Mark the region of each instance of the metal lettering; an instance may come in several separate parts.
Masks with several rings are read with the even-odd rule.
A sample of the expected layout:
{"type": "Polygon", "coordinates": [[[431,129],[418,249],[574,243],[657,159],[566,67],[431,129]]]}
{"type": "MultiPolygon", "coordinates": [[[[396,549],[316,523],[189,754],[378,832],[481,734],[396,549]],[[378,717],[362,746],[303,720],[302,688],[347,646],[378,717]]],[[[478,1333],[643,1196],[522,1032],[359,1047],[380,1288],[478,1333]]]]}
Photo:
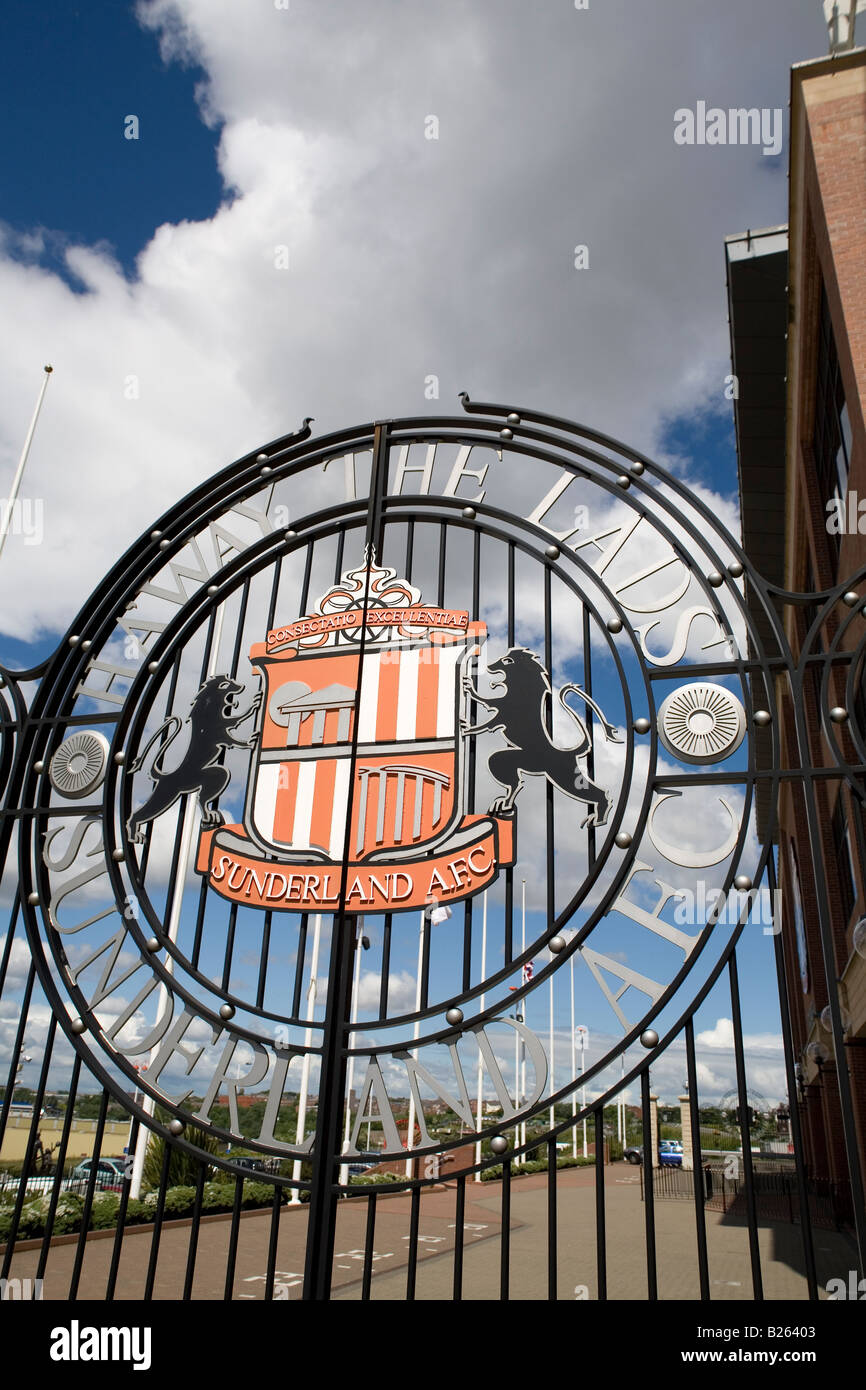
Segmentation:
{"type": "Polygon", "coordinates": [[[739,831],[737,819],[733,810],[726,800],[720,796],[718,800],[731,819],[731,833],[723,844],[715,849],[703,851],[690,851],[669,844],[663,840],[654,832],[653,823],[655,815],[661,806],[670,799],[681,796],[680,792],[671,792],[660,796],[652,808],[647,821],[647,831],[656,849],[672,863],[689,868],[704,868],[720,862],[732,853],[737,842],[739,831]]]}
{"type": "Polygon", "coordinates": [[[112,681],[118,676],[131,681],[135,678],[138,670],[134,667],[126,667],[96,660],[92,660],[87,664],[85,680],[93,671],[102,671],[110,676],[106,687],[102,689],[90,687],[81,682],[75,689],[75,696],[84,695],[93,699],[121,706],[124,704],[128,691],[120,695],[111,691],[112,681]]]}
{"type": "Polygon", "coordinates": [[[371,1121],[378,1121],[382,1128],[386,1150],[396,1152],[401,1149],[402,1144],[392,1111],[385,1083],[376,1055],[370,1057],[362,1088],[352,1132],[344,1155],[358,1154],[357,1141],[371,1098],[376,1100],[379,1114],[371,1116],[371,1121]]]}
{"type": "MultiPolygon", "coordinates": [[[[343,457],[344,469],[345,499],[349,503],[357,500],[356,474],[354,453],[348,453],[343,457]]],[[[326,472],[330,464],[340,461],[336,458],[330,458],[323,461],[323,472],[326,472]]]]}
{"type": "Polygon", "coordinates": [[[618,1002],[628,988],[632,987],[647,995],[655,1004],[664,992],[665,986],[642,975],[623,964],[593,950],[587,946],[582,946],[579,951],[625,1031],[629,1031],[632,1025],[626,1018],[618,1002]],[[624,982],[614,995],[601,973],[601,968],[624,982]]]}
{"type": "MultiPolygon", "coordinates": [[[[114,904],[75,926],[62,927],[57,920],[57,910],[62,900],[75,890],[107,874],[103,852],[103,843],[100,835],[93,849],[87,851],[85,858],[99,856],[98,864],[62,884],[51,895],[48,908],[49,919],[55,930],[65,935],[75,933],[114,913],[114,904]]],[[[75,825],[68,847],[59,859],[52,861],[49,851],[57,835],[68,828],[65,822],[46,833],[42,856],[44,864],[52,871],[60,872],[72,866],[79,854],[85,836],[90,826],[99,826],[99,819],[94,816],[86,816],[75,825]]]]}
{"type": "Polygon", "coordinates": [[[615,899],[610,910],[619,912],[683,950],[687,959],[696,945],[699,937],[690,937],[675,927],[661,920],[659,914],[669,900],[673,897],[681,899],[684,892],[657,878],[653,881],[661,888],[662,894],[652,913],[625,899],[624,894],[635,875],[641,871],[654,873],[653,867],[636,860],[631,866],[619,896],[615,899]]]}
{"type": "Polygon", "coordinates": [[[427,446],[425,461],[424,465],[408,464],[407,462],[411,445],[405,444],[399,449],[393,491],[394,495],[401,495],[404,477],[410,473],[420,473],[422,477],[419,491],[421,495],[429,495],[432,475],[436,454],[437,447],[435,443],[427,446]]]}
{"type": "MultiPolygon", "coordinates": [[[[261,1083],[267,1075],[270,1064],[270,1055],[259,1043],[244,1039],[253,1049],[254,1054],[250,1068],[243,1076],[229,1079],[228,1074],[240,1038],[232,1034],[228,1040],[214,1072],[197,1117],[206,1121],[224,1083],[227,1089],[230,1120],[230,1127],[233,1133],[240,1133],[237,1099],[238,1086],[253,1087],[261,1083]]],[[[216,1032],[213,1041],[217,1040],[220,1034],[216,1032]]]]}
{"type": "Polygon", "coordinates": [[[686,652],[692,623],[700,616],[706,616],[712,620],[719,635],[701,646],[700,650],[705,651],[714,646],[730,642],[729,637],[723,632],[718,615],[711,609],[705,606],[699,605],[684,610],[678,617],[672,647],[665,655],[656,655],[649,651],[646,644],[647,635],[661,622],[659,618],[636,629],[642,651],[647,660],[657,667],[665,667],[677,664],[686,652]]]}
{"type": "Polygon", "coordinates": [[[422,1100],[418,1084],[418,1077],[472,1130],[476,1127],[471,1104],[455,1041],[451,1041],[447,1043],[459,1093],[456,1098],[448,1092],[433,1074],[407,1051],[396,1051],[391,1054],[393,1059],[404,1062],[415,1103],[415,1109],[423,1146],[436,1142],[430,1137],[426,1127],[422,1100]]]}
{"type": "MultiPolygon", "coordinates": [[[[461,446],[447,484],[443,492],[442,496],[456,496],[459,483],[465,477],[472,477],[480,484],[484,482],[489,466],[489,462],[485,463],[479,470],[466,469],[465,465],[475,445],[461,446]]],[[[466,500],[478,503],[482,502],[486,494],[485,489],[476,495],[466,500]]]]}

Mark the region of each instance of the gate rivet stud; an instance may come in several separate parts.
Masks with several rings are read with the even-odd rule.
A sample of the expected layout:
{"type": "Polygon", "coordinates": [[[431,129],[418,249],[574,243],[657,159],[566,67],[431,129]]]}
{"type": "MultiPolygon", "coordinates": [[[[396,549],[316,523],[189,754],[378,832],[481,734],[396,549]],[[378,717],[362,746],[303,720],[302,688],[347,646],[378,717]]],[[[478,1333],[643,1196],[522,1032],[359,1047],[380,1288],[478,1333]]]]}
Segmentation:
{"type": "Polygon", "coordinates": [[[772,717],[769,711],[761,709],[756,711],[753,716],[753,722],[760,727],[765,727],[771,723],[772,717]]]}
{"type": "Polygon", "coordinates": [[[86,1031],[86,1025],[80,1017],[72,1021],[70,1025],[70,1029],[73,1034],[80,1035],[86,1031]]]}
{"type": "Polygon", "coordinates": [[[736,561],[727,566],[727,570],[729,575],[733,578],[738,578],[742,576],[744,572],[744,567],[740,562],[736,561]]]}
{"type": "Polygon", "coordinates": [[[185,1127],[184,1123],[176,1118],[170,1122],[168,1127],[171,1134],[177,1136],[181,1135],[184,1131],[185,1127]]]}
{"type": "Polygon", "coordinates": [[[447,1021],[450,1025],[455,1026],[463,1022],[464,1016],[463,1011],[457,1007],[453,1007],[448,1009],[445,1016],[447,1021]]]}
{"type": "Polygon", "coordinates": [[[296,539],[298,534],[297,531],[289,529],[285,533],[285,539],[289,541],[296,539]]]}
{"type": "Polygon", "coordinates": [[[34,763],[34,770],[36,773],[40,773],[44,771],[44,761],[40,760],[34,763]]]}
{"type": "Polygon", "coordinates": [[[222,1019],[227,1021],[233,1017],[235,1013],[235,1009],[231,1004],[225,1003],[219,1008],[219,1014],[222,1019]]]}
{"type": "Polygon", "coordinates": [[[555,935],[548,943],[549,950],[552,954],[557,955],[565,949],[567,942],[561,935],[555,935]]]}
{"type": "Polygon", "coordinates": [[[614,617],[609,619],[606,625],[609,632],[613,634],[616,634],[622,631],[623,625],[622,621],[618,617],[614,617]]]}
{"type": "Polygon", "coordinates": [[[34,906],[39,904],[40,898],[38,892],[33,891],[28,896],[28,903],[34,906]]]}
{"type": "Polygon", "coordinates": [[[155,953],[161,949],[161,944],[156,937],[150,937],[146,943],[147,950],[151,953],[155,953]]]}
{"type": "Polygon", "coordinates": [[[649,732],[651,725],[649,720],[645,717],[640,717],[635,722],[633,726],[635,732],[639,734],[645,734],[649,732]]]}
{"type": "Polygon", "coordinates": [[[651,1049],[657,1046],[659,1041],[659,1034],[653,1029],[645,1029],[640,1036],[640,1043],[647,1049],[651,1049]]]}
{"type": "Polygon", "coordinates": [[[622,489],[625,490],[630,487],[631,480],[626,473],[617,477],[616,481],[618,486],[622,489]]]}
{"type": "Polygon", "coordinates": [[[632,842],[632,837],[628,832],[620,831],[615,838],[615,843],[618,848],[624,849],[629,847],[632,842]]]}
{"type": "Polygon", "coordinates": [[[159,540],[162,536],[162,532],[159,530],[153,530],[150,534],[150,538],[153,540],[159,540]]]}
{"type": "Polygon", "coordinates": [[[271,473],[272,469],[269,465],[266,465],[261,468],[260,472],[263,477],[271,473]]]}
{"type": "Polygon", "coordinates": [[[848,591],[843,595],[842,600],[847,606],[852,607],[858,603],[859,599],[859,595],[853,591],[848,591]]]}
{"type": "Polygon", "coordinates": [[[256,462],[260,464],[267,464],[269,461],[269,456],[264,452],[260,452],[256,458],[256,462]]]}
{"type": "Polygon", "coordinates": [[[848,711],[843,707],[837,706],[830,709],[830,719],[835,723],[840,724],[846,722],[848,718],[848,711]]]}
{"type": "Polygon", "coordinates": [[[117,765],[123,765],[125,761],[125,756],[124,752],[120,751],[114,755],[114,760],[117,765]]]}
{"type": "Polygon", "coordinates": [[[515,412],[510,412],[506,418],[506,423],[510,425],[519,425],[521,422],[521,417],[515,412]]]}
{"type": "Polygon", "coordinates": [[[637,476],[643,475],[645,468],[643,463],[639,461],[635,461],[630,467],[630,471],[637,476]]]}
{"type": "Polygon", "coordinates": [[[123,850],[118,848],[112,852],[112,859],[116,862],[124,862],[125,855],[123,850]]]}
{"type": "Polygon", "coordinates": [[[509,427],[504,427],[499,433],[501,438],[505,439],[507,441],[513,440],[513,432],[509,427]]]}
{"type": "Polygon", "coordinates": [[[748,875],[742,874],[736,876],[734,880],[734,887],[739,891],[750,891],[753,885],[753,881],[748,875]]]}
{"type": "Polygon", "coordinates": [[[545,553],[546,556],[549,560],[554,561],[560,558],[561,551],[557,545],[551,545],[546,548],[545,553]]]}
{"type": "Polygon", "coordinates": [[[504,1136],[498,1135],[492,1138],[490,1142],[491,1151],[496,1154],[504,1154],[508,1148],[508,1141],[504,1136]]]}
{"type": "Polygon", "coordinates": [[[218,585],[210,585],[207,589],[208,595],[213,596],[218,593],[218,585]]]}
{"type": "Polygon", "coordinates": [[[79,645],[80,641],[80,637],[77,635],[71,635],[68,640],[68,645],[71,647],[75,647],[79,645]]]}
{"type": "Polygon", "coordinates": [[[81,646],[82,650],[87,651],[92,647],[92,641],[89,639],[82,641],[81,646]]]}
{"type": "Polygon", "coordinates": [[[468,520],[474,520],[476,517],[476,511],[474,507],[468,506],[463,508],[463,517],[468,520]]]}
{"type": "Polygon", "coordinates": [[[159,670],[159,663],[154,660],[149,662],[147,668],[149,672],[154,673],[159,670]]]}
{"type": "Polygon", "coordinates": [[[711,571],[707,576],[707,581],[711,587],[721,587],[724,582],[724,577],[719,571],[711,571]]]}

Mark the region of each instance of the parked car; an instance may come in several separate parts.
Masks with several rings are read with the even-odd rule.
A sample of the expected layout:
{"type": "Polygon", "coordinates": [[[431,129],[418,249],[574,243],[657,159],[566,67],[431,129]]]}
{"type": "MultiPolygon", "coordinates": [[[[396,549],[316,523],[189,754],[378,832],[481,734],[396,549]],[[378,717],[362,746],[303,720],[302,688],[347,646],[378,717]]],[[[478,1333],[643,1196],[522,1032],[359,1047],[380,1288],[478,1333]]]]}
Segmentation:
{"type": "MultiPolygon", "coordinates": [[[[126,1160],[122,1157],[101,1157],[96,1163],[96,1190],[117,1192],[121,1192],[126,1170],[126,1160]]],[[[87,1159],[78,1164],[73,1170],[66,1184],[69,1191],[84,1191],[90,1180],[95,1160],[87,1159]]]]}
{"type": "Polygon", "coordinates": [[[369,1169],[377,1166],[380,1161],[380,1154],[375,1151],[360,1151],[355,1161],[347,1165],[350,1175],[359,1176],[363,1174],[369,1169]]]}
{"type": "MultiPolygon", "coordinates": [[[[682,1145],[680,1141],[672,1140],[660,1140],[659,1145],[659,1160],[660,1166],[682,1166],[682,1145]]],[[[638,1147],[631,1147],[624,1150],[624,1157],[629,1164],[638,1165],[643,1162],[643,1146],[638,1147]]]]}

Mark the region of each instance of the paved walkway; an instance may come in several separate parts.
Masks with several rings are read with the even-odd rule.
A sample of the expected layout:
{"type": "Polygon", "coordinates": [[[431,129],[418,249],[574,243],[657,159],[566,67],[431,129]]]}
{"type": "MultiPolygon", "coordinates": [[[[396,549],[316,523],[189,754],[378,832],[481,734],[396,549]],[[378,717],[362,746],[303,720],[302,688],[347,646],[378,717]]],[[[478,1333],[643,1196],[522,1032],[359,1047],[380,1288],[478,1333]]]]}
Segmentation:
{"type": "MultiPolygon", "coordinates": [[[[608,1298],[645,1301],[647,1295],[644,1215],[639,1176],[618,1165],[606,1170],[608,1298]]],[[[557,1184],[558,1298],[596,1297],[596,1228],[593,1170],[560,1170],[557,1184]]],[[[511,1182],[511,1298],[547,1300],[547,1178],[543,1173],[511,1182]]],[[[468,1300],[497,1300],[500,1293],[501,1184],[468,1182],[466,1189],[463,1295],[468,1300]]],[[[425,1193],[421,1202],[416,1294],[418,1300],[447,1300],[452,1298],[456,1189],[451,1187],[425,1193]]],[[[699,1297],[694,1208],[691,1201],[655,1201],[659,1297],[668,1301],[699,1297]]],[[[410,1196],[398,1195],[377,1202],[372,1298],[399,1302],[405,1300],[410,1218],[410,1196]]],[[[747,1226],[720,1213],[706,1213],[712,1299],[753,1300],[747,1226]]],[[[806,1300],[800,1227],[765,1221],[758,1230],[765,1299],[806,1300]]],[[[334,1298],[360,1299],[367,1214],[367,1201],[353,1200],[338,1207],[334,1298]]],[[[267,1211],[242,1215],[233,1288],[235,1299],[263,1298],[271,1217],[267,1211]]],[[[300,1296],[307,1222],[307,1208],[282,1208],[277,1249],[277,1297],[295,1299],[300,1296]]],[[[230,1223],[228,1219],[201,1225],[193,1297],[198,1300],[223,1299],[230,1223]]],[[[190,1228],[167,1227],[162,1234],[155,1289],[156,1300],[178,1300],[183,1294],[190,1228]]],[[[119,1299],[142,1299],[151,1247],[151,1236],[130,1229],[124,1239],[117,1289],[119,1299]]],[[[836,1232],[814,1231],[819,1287],[854,1267],[852,1241],[836,1232]]],[[[87,1241],[78,1298],[103,1300],[113,1249],[113,1239],[87,1241]]],[[[52,1247],[45,1276],[45,1299],[66,1299],[77,1246],[73,1244],[52,1247]]],[[[11,1277],[35,1277],[37,1250],[14,1257],[11,1277]]]]}

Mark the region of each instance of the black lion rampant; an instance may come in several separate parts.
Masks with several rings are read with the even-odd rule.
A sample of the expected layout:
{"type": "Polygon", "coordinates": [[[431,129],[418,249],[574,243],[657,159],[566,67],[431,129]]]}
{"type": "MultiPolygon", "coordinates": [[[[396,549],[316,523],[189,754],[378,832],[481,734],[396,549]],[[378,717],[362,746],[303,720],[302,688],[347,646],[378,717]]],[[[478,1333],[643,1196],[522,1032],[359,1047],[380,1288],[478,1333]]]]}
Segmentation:
{"type": "Polygon", "coordinates": [[[130,840],[141,843],[144,837],[143,826],[167,810],[184,794],[197,793],[202,813],[202,827],[209,828],[222,825],[225,819],[214,805],[230,781],[230,771],[218,761],[221,751],[231,747],[251,747],[256,734],[245,740],[234,739],[233,731],[256,712],[261,701],[261,692],[255,696],[250,707],[242,714],[236,713],[239,695],[245,688],[225,674],[207,679],[194,698],[187,722],[191,726],[188,747],[178,766],[169,772],[164,769],[164,756],[182,728],[182,721],[174,715],[165,720],[130,767],[132,773],[141,768],[154,742],[169,730],[152,761],[149,774],[155,786],[151,796],[128,820],[127,829],[130,840]]]}
{"type": "Polygon", "coordinates": [[[566,750],[553,743],[546,726],[547,702],[553,697],[549,673],[535,654],[525,649],[513,647],[487,668],[495,679],[494,694],[480,695],[467,676],[463,686],[471,697],[492,712],[488,720],[474,726],[463,723],[463,735],[501,731],[511,747],[491,754],[488,760],[489,770],[495,779],[507,788],[506,794],[493,802],[490,813],[510,811],[523,784],[524,775],[543,776],[568,796],[588,804],[591,808],[581,826],[606,824],[612,801],[610,793],[593,782],[582,769],[578,760],[591,750],[591,741],[584,719],[565,701],[568,693],[574,693],[598,714],[607,741],[622,742],[618,730],[608,722],[599,706],[578,685],[566,684],[557,692],[560,703],[579,727],[581,741],[566,750]]]}

